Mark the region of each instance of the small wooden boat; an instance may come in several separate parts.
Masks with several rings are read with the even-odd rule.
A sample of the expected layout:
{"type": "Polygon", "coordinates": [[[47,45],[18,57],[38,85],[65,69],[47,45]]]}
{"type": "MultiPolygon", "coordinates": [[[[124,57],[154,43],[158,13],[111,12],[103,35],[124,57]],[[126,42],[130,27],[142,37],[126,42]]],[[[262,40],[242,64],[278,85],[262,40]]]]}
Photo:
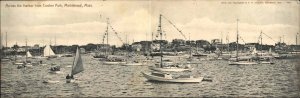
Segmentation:
{"type": "Polygon", "coordinates": [[[60,65],[56,65],[52,64],[49,70],[51,71],[49,73],[57,74],[61,73],[60,69],[60,65]]]}
{"type": "Polygon", "coordinates": [[[142,73],[146,79],[150,80],[151,81],[169,82],[176,83],[200,83],[203,79],[203,77],[195,77],[188,75],[190,76],[181,76],[175,77],[171,75],[173,74],[166,73],[162,73],[156,72],[148,73],[142,72],[142,73]]]}
{"type": "Polygon", "coordinates": [[[115,65],[126,64],[126,63],[125,59],[119,58],[112,57],[114,58],[109,58],[104,61],[103,64],[108,65],[115,65]]]}

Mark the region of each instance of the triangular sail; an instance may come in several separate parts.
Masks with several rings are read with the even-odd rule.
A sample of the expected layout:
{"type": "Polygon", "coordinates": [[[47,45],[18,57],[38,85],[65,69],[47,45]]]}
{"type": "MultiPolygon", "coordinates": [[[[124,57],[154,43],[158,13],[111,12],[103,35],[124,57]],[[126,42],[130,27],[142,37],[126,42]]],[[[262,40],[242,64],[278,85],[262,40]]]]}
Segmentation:
{"type": "Polygon", "coordinates": [[[76,54],[73,64],[72,68],[71,75],[74,75],[83,71],[84,70],[82,60],[80,53],[80,51],[77,47],[76,54]]]}
{"type": "Polygon", "coordinates": [[[43,55],[44,57],[51,56],[55,55],[55,54],[51,48],[50,45],[47,45],[44,49],[44,54],[43,55]]]}
{"type": "Polygon", "coordinates": [[[30,53],[28,50],[26,54],[27,56],[28,57],[32,57],[31,53],[30,53]]]}

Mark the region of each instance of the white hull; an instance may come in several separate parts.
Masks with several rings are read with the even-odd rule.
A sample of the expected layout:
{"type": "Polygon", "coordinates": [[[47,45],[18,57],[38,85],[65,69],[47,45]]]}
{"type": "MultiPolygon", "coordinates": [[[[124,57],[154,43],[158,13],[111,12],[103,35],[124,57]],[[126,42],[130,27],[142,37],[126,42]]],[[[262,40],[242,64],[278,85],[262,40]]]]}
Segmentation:
{"type": "Polygon", "coordinates": [[[168,72],[179,72],[193,70],[191,69],[184,68],[172,67],[166,67],[160,68],[154,67],[150,67],[148,68],[155,71],[168,72]]]}
{"type": "Polygon", "coordinates": [[[25,63],[14,63],[14,65],[23,65],[25,63]]]}
{"type": "Polygon", "coordinates": [[[42,66],[46,66],[48,64],[39,64],[42,66]]]}
{"type": "Polygon", "coordinates": [[[105,61],[107,62],[103,62],[103,64],[108,65],[114,65],[125,64],[127,62],[109,62],[105,61]]]}
{"type": "Polygon", "coordinates": [[[61,74],[63,72],[59,71],[51,71],[48,73],[57,74],[61,74]]]}
{"type": "Polygon", "coordinates": [[[183,78],[171,79],[167,79],[165,78],[152,75],[150,73],[146,73],[142,72],[145,78],[149,79],[147,80],[158,81],[165,82],[180,83],[200,83],[203,79],[203,77],[195,78],[183,78]]]}
{"type": "Polygon", "coordinates": [[[261,62],[259,63],[261,64],[275,64],[272,62],[263,61],[261,62]]]}
{"type": "Polygon", "coordinates": [[[73,79],[66,79],[66,83],[74,83],[76,81],[73,79]]]}
{"type": "Polygon", "coordinates": [[[73,66],[70,65],[65,67],[70,68],[73,66]]]}
{"type": "Polygon", "coordinates": [[[29,63],[28,63],[24,66],[27,67],[32,67],[33,65],[29,63]]]}
{"type": "Polygon", "coordinates": [[[254,65],[259,63],[253,62],[229,62],[229,65],[254,65]]]}
{"type": "Polygon", "coordinates": [[[141,66],[145,64],[141,63],[125,63],[127,64],[123,64],[121,65],[128,66],[141,66]]]}
{"type": "Polygon", "coordinates": [[[44,80],[43,83],[59,83],[59,81],[46,80],[44,80]]]}

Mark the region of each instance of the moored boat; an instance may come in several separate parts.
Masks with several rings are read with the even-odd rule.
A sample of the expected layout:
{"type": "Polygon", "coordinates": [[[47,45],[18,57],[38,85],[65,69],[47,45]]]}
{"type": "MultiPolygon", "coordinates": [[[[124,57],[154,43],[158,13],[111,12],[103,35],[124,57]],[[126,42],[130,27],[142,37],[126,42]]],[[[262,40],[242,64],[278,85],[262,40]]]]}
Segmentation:
{"type": "Polygon", "coordinates": [[[151,81],[169,82],[176,83],[200,83],[203,79],[203,77],[196,77],[188,75],[188,76],[181,75],[181,76],[176,77],[169,73],[164,73],[156,72],[148,73],[142,72],[143,76],[147,79],[151,81]]]}

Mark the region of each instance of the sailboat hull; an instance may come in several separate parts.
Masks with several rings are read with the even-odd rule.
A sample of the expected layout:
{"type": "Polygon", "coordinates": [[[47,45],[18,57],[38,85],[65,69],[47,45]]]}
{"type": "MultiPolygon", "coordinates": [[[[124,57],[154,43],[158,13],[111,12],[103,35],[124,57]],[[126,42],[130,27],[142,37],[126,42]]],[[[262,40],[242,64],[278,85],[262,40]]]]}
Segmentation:
{"type": "Polygon", "coordinates": [[[253,62],[229,62],[229,65],[255,65],[259,63],[253,62]]]}
{"type": "Polygon", "coordinates": [[[128,63],[124,64],[121,65],[125,66],[141,66],[145,64],[142,63],[128,63]]]}
{"type": "Polygon", "coordinates": [[[150,74],[151,73],[146,73],[142,72],[142,73],[146,79],[150,80],[151,81],[157,81],[164,82],[179,83],[200,83],[203,79],[203,77],[195,78],[181,78],[173,79],[169,79],[162,77],[155,76],[150,74]]]}
{"type": "Polygon", "coordinates": [[[191,69],[184,68],[172,67],[166,67],[160,68],[154,67],[150,67],[148,68],[155,71],[168,72],[179,72],[186,71],[190,71],[191,69]]]}
{"type": "Polygon", "coordinates": [[[126,64],[126,62],[103,62],[103,64],[108,65],[113,65],[126,64]]]}
{"type": "Polygon", "coordinates": [[[261,62],[259,63],[261,64],[274,64],[274,62],[263,61],[261,62]]]}

